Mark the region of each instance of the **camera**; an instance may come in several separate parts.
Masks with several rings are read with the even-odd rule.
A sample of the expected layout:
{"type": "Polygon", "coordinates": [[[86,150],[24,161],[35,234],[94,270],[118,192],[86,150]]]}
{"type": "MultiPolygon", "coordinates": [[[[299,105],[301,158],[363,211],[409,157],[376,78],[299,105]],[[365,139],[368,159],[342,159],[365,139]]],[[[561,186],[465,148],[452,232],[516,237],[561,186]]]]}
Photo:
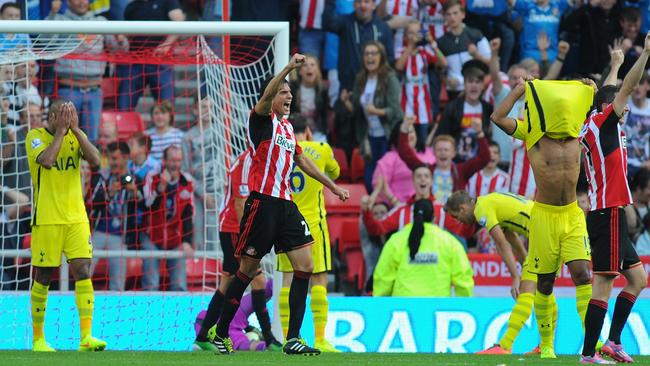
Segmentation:
{"type": "Polygon", "coordinates": [[[121,177],[121,183],[123,186],[127,185],[131,183],[133,183],[134,179],[132,175],[131,175],[128,174],[121,177]]]}

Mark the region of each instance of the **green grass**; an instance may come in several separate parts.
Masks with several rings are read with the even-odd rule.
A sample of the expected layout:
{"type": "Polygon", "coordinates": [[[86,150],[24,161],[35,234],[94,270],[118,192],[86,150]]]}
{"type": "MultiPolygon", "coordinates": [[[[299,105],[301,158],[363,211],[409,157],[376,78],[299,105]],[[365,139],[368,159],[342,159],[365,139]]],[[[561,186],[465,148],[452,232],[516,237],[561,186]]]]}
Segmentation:
{"type": "MultiPolygon", "coordinates": [[[[485,356],[458,354],[393,354],[359,353],[327,354],[315,357],[286,356],[278,353],[256,352],[239,352],[232,356],[218,356],[210,353],[168,352],[130,352],[108,351],[101,353],[60,352],[47,354],[24,351],[0,351],[0,364],[14,366],[26,365],[49,366],[71,366],[76,365],[91,366],[115,365],[122,366],[141,365],[162,366],[166,365],[211,366],[220,365],[253,366],[278,365],[286,366],[297,365],[367,366],[402,366],[406,365],[423,366],[433,365],[438,366],[484,365],[489,366],[501,366],[578,365],[578,356],[562,356],[554,360],[542,360],[537,357],[515,356],[485,356]]],[[[635,361],[639,364],[650,364],[650,356],[636,356],[635,361]]]]}

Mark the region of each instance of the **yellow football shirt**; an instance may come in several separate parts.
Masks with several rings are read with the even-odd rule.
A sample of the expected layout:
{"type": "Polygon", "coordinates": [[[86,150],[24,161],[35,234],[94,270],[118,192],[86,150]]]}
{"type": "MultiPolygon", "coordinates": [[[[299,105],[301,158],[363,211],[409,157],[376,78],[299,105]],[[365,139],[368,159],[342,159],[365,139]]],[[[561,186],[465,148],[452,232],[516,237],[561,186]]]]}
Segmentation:
{"type": "Polygon", "coordinates": [[[494,226],[499,225],[506,231],[512,231],[528,237],[528,230],[530,218],[530,212],[533,206],[533,202],[521,196],[510,193],[495,192],[482,196],[477,199],[474,211],[475,218],[480,225],[486,228],[489,232],[494,226]]]}
{"type": "Polygon", "coordinates": [[[578,81],[533,80],[526,83],[525,96],[525,121],[518,120],[513,137],[525,141],[528,151],[545,135],[551,138],[558,139],[570,137],[577,138],[588,113],[592,106],[594,93],[593,88],[578,81]]]}
{"type": "Polygon", "coordinates": [[[37,157],[54,141],[54,135],[44,128],[31,129],[26,136],[26,148],[29,167],[34,189],[33,200],[32,225],[70,224],[88,222],[82,191],[80,166],[82,154],[79,143],[75,135],[69,130],[65,136],[55,163],[50,170],[37,163],[37,157]]]}
{"type": "MultiPolygon", "coordinates": [[[[324,186],[321,183],[304,173],[298,166],[294,165],[294,168],[290,178],[293,199],[299,210],[305,218],[308,224],[316,223],[325,218],[326,214],[323,191],[324,186]]],[[[339,176],[340,168],[337,162],[334,158],[332,149],[327,143],[312,141],[299,141],[304,153],[313,161],[320,170],[329,176],[333,180],[339,176]]]]}

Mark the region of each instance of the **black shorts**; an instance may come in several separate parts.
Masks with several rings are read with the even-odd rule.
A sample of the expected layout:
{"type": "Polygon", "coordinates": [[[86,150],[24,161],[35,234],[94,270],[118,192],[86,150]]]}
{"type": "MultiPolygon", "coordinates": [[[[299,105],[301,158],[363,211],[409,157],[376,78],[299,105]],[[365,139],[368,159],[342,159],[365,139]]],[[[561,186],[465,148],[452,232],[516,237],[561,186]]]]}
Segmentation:
{"type": "Polygon", "coordinates": [[[617,275],[622,271],[641,264],[640,259],[628,235],[628,229],[626,216],[623,208],[607,208],[588,212],[587,217],[587,228],[590,241],[593,273],[617,275]]]}
{"type": "Polygon", "coordinates": [[[298,209],[294,202],[265,195],[252,191],[245,204],[243,216],[240,225],[240,235],[235,254],[236,258],[244,255],[255,258],[260,259],[274,247],[276,253],[288,252],[311,244],[313,240],[306,221],[298,209]]]}
{"type": "Polygon", "coordinates": [[[234,275],[237,271],[239,267],[239,264],[234,255],[235,251],[235,245],[237,244],[239,233],[219,232],[220,242],[223,254],[222,271],[230,275],[234,275]]]}

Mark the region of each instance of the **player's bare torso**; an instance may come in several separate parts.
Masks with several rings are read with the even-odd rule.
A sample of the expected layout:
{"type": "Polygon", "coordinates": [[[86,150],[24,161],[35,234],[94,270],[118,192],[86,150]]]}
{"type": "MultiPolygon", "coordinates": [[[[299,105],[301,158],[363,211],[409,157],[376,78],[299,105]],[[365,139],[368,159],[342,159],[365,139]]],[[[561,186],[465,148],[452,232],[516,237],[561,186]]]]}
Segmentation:
{"type": "Polygon", "coordinates": [[[554,139],[544,136],[539,140],[535,146],[528,151],[529,160],[532,167],[537,185],[537,192],[535,200],[541,203],[558,206],[564,206],[577,200],[576,187],[580,169],[580,148],[578,139],[574,138],[558,139],[554,139]]]}

